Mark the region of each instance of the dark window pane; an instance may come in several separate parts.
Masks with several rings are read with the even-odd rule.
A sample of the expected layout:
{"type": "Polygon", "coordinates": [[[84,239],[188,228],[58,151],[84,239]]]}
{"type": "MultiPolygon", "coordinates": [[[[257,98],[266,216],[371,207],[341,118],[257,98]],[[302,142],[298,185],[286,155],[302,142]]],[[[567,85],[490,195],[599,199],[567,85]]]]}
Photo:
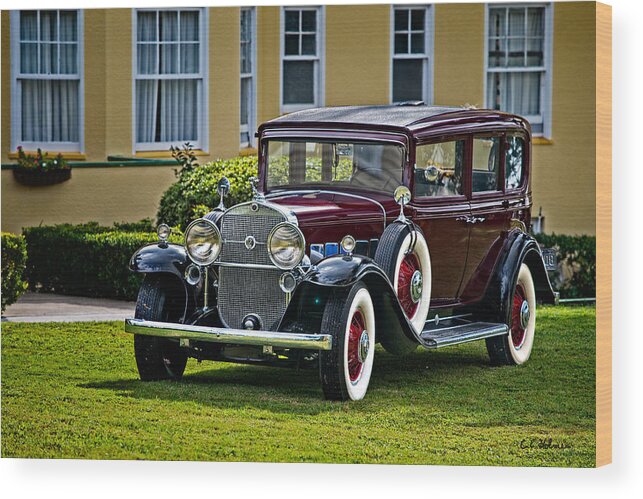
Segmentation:
{"type": "Polygon", "coordinates": [[[525,42],[524,38],[515,38],[507,40],[509,44],[508,59],[508,66],[514,67],[525,66],[524,56],[525,42]]]}
{"type": "Polygon", "coordinates": [[[180,64],[181,62],[180,72],[186,74],[199,73],[199,43],[185,43],[180,45],[180,64]]]}
{"type": "Polygon", "coordinates": [[[196,11],[182,11],[180,14],[180,39],[183,41],[199,41],[199,13],[196,11]]]}
{"type": "Polygon", "coordinates": [[[60,74],[77,74],[77,44],[60,44],[60,74]]]}
{"type": "Polygon", "coordinates": [[[314,104],[314,69],[315,61],[283,61],[283,104],[314,104]]]}
{"type": "Polygon", "coordinates": [[[395,34],[395,54],[404,54],[408,53],[408,38],[407,34],[395,34]]]}
{"type": "Polygon", "coordinates": [[[156,74],[158,70],[157,51],[157,44],[137,44],[137,50],[138,72],[140,74],[156,74]]]}
{"type": "Polygon", "coordinates": [[[506,49],[506,39],[490,39],[488,43],[489,57],[489,67],[501,67],[506,65],[505,51],[506,49]]]}
{"type": "Polygon", "coordinates": [[[178,46],[174,44],[160,44],[160,74],[173,74],[178,73],[178,46]]]}
{"type": "Polygon", "coordinates": [[[424,33],[411,34],[411,53],[416,54],[423,54],[425,51],[424,37],[424,33]]]}
{"type": "Polygon", "coordinates": [[[251,88],[251,78],[242,78],[240,86],[240,125],[247,125],[249,122],[249,108],[251,88]]]}
{"type": "Polygon", "coordinates": [[[41,41],[57,41],[57,11],[41,11],[40,16],[40,37],[41,41]]]}
{"type": "Polygon", "coordinates": [[[292,31],[296,32],[299,31],[299,11],[295,10],[285,10],[285,31],[292,31]]]}
{"type": "Polygon", "coordinates": [[[410,60],[394,60],[393,65],[393,101],[398,102],[410,100],[423,100],[423,60],[408,59],[410,60]]]}
{"type": "Polygon", "coordinates": [[[316,55],[316,35],[302,35],[302,55],[316,55]]]}
{"type": "Polygon", "coordinates": [[[156,12],[142,11],[137,12],[137,41],[157,41],[157,32],[156,12]]]}
{"type": "Polygon", "coordinates": [[[299,35],[285,35],[285,55],[299,55],[299,35]]]}
{"type": "Polygon", "coordinates": [[[37,24],[37,11],[24,11],[20,13],[20,39],[23,41],[31,40],[34,41],[38,39],[37,24]]]}
{"type": "Polygon", "coordinates": [[[544,64],[543,47],[543,38],[532,38],[527,40],[527,66],[541,66],[544,64]]]}
{"type": "Polygon", "coordinates": [[[77,41],[77,11],[60,11],[60,41],[77,41]]]}
{"type": "Polygon", "coordinates": [[[307,32],[316,31],[316,11],[302,11],[302,31],[307,32]]]}
{"type": "Polygon", "coordinates": [[[395,29],[397,31],[404,31],[408,30],[408,15],[409,11],[406,9],[395,9],[394,19],[395,29]]]}
{"type": "Polygon", "coordinates": [[[58,74],[58,45],[49,43],[40,43],[40,73],[45,74],[58,74]]]}
{"type": "Polygon", "coordinates": [[[170,11],[159,11],[160,21],[160,39],[163,41],[178,41],[178,13],[170,11]]]}
{"type": "Polygon", "coordinates": [[[473,164],[472,187],[473,192],[478,192],[499,190],[499,176],[500,144],[500,137],[491,137],[489,138],[475,138],[473,142],[473,164]]]}
{"type": "Polygon", "coordinates": [[[415,31],[418,30],[424,30],[425,26],[425,10],[424,9],[420,10],[411,10],[411,29],[415,31]]]}
{"type": "Polygon", "coordinates": [[[506,189],[513,189],[518,188],[521,186],[523,174],[523,160],[524,142],[522,138],[509,136],[507,139],[507,149],[505,157],[505,181],[506,189]]]}
{"type": "Polygon", "coordinates": [[[525,36],[525,11],[522,7],[518,9],[509,9],[508,34],[510,36],[525,36]]]}
{"type": "Polygon", "coordinates": [[[489,36],[492,37],[505,36],[505,14],[506,12],[504,8],[500,9],[489,9],[489,36]]]}
{"type": "Polygon", "coordinates": [[[540,37],[544,36],[544,8],[527,8],[527,35],[534,37],[540,37]]]}
{"type": "Polygon", "coordinates": [[[29,73],[33,74],[38,73],[38,43],[20,43],[20,73],[29,73]]]}

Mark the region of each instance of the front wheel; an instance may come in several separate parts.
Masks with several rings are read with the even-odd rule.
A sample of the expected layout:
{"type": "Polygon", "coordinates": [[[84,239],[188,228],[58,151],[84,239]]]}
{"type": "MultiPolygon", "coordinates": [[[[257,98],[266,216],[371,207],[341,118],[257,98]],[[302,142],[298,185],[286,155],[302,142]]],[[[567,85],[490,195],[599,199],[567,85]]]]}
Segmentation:
{"type": "Polygon", "coordinates": [[[536,309],[536,297],[533,279],[528,266],[522,262],[520,268],[513,295],[509,303],[509,309],[503,312],[504,319],[509,329],[509,335],[490,338],[486,340],[487,349],[492,363],[496,365],[519,365],[524,363],[529,359],[533,345],[535,333],[536,309]]]}
{"type": "MultiPolygon", "coordinates": [[[[136,362],[141,380],[148,381],[170,379],[181,379],[187,362],[187,353],[180,348],[178,342],[163,338],[141,335],[134,335],[134,346],[136,362]]],[[[162,322],[172,322],[177,320],[177,311],[176,302],[167,278],[149,273],[145,278],[138,295],[135,314],[136,318],[162,322]]]]}
{"type": "Polygon", "coordinates": [[[373,304],[369,291],[363,283],[357,283],[351,287],[349,291],[339,290],[332,293],[326,304],[322,320],[322,331],[332,334],[332,349],[320,353],[320,377],[325,398],[332,400],[360,400],[365,396],[370,380],[374,359],[375,337],[375,317],[373,304]]]}

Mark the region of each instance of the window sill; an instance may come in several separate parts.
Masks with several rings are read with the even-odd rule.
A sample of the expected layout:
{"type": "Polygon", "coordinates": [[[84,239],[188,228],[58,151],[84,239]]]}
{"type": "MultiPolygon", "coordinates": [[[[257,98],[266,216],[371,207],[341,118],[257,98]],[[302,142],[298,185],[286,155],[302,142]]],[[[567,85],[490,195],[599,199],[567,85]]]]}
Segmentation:
{"type": "Polygon", "coordinates": [[[532,140],[532,145],[554,145],[554,141],[552,139],[548,139],[544,137],[533,137],[532,140]]]}
{"type": "MultiPolygon", "coordinates": [[[[162,158],[172,158],[172,152],[168,150],[160,150],[158,151],[139,151],[135,152],[134,157],[139,158],[149,158],[153,159],[162,158]]],[[[192,150],[192,153],[196,156],[208,156],[209,152],[198,149],[196,150],[192,150]]]]}
{"type": "MultiPolygon", "coordinates": [[[[65,160],[72,161],[85,161],[87,156],[83,153],[79,152],[47,151],[43,151],[43,156],[46,152],[50,157],[54,157],[61,154],[65,160]]],[[[14,160],[18,159],[19,156],[17,151],[15,152],[11,152],[8,154],[8,158],[14,160]]],[[[27,155],[36,155],[38,151],[25,151],[23,152],[27,155]]]]}

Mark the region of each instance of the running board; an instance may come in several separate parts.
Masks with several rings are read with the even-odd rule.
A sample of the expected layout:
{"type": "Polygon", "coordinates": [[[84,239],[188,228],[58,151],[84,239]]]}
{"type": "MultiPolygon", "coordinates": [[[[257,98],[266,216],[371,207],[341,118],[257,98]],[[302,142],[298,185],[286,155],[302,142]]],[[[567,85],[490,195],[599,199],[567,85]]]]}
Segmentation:
{"type": "Polygon", "coordinates": [[[430,320],[421,335],[425,347],[431,349],[439,348],[483,339],[508,334],[508,328],[506,324],[502,324],[483,322],[467,322],[462,324],[446,327],[436,327],[430,320]]]}

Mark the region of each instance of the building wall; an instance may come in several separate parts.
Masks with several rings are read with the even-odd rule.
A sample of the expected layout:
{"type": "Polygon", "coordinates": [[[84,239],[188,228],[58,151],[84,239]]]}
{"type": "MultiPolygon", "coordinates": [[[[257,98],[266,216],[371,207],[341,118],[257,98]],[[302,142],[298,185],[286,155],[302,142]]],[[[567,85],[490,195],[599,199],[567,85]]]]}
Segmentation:
{"type": "MultiPolygon", "coordinates": [[[[553,24],[552,141],[537,140],[533,148],[534,215],[542,205],[547,232],[595,234],[595,184],[595,4],[591,2],[554,3],[553,24]]],[[[56,186],[36,188],[19,187],[8,170],[2,172],[2,229],[14,231],[31,224],[97,220],[106,223],[154,216],[160,195],[174,179],[169,167],[111,167],[97,168],[75,168],[71,180],[56,186]]],[[[84,10],[85,145],[84,158],[87,162],[105,162],[109,156],[169,158],[168,151],[135,153],[133,145],[132,9],[84,10]]],[[[325,105],[372,104],[389,103],[391,58],[391,11],[389,5],[330,5],[325,7],[325,105]]],[[[485,4],[438,4],[433,6],[433,104],[484,106],[485,4]]],[[[239,8],[208,8],[208,148],[199,158],[200,162],[239,154],[239,8]]],[[[280,7],[256,7],[257,44],[256,59],[257,125],[280,114],[280,7]]],[[[11,68],[9,11],[1,12],[2,125],[1,158],[3,164],[16,161],[10,149],[11,95],[11,68]]]]}

